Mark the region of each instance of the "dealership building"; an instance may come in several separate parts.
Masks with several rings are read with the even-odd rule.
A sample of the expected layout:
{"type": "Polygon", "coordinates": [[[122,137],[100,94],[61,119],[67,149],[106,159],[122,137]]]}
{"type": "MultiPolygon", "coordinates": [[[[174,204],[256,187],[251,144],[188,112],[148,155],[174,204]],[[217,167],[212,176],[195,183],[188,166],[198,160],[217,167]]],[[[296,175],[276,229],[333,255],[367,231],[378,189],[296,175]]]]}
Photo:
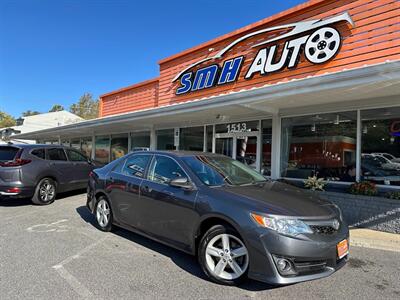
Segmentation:
{"type": "Polygon", "coordinates": [[[106,93],[100,97],[100,117],[95,119],[19,135],[15,138],[34,139],[43,143],[60,143],[81,149],[94,159],[104,162],[113,160],[130,151],[145,148],[163,150],[190,150],[220,153],[242,161],[271,178],[301,181],[314,174],[342,187],[354,181],[370,180],[386,187],[400,188],[400,1],[393,0],[313,0],[297,6],[159,61],[159,77],[106,93]]]}

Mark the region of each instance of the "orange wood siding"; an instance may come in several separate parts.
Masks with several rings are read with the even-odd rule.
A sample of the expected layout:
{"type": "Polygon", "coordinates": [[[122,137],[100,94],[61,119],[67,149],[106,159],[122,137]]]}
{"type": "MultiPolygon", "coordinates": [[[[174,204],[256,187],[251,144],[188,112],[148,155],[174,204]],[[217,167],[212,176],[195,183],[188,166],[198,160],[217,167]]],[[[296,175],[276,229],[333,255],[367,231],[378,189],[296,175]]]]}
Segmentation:
{"type": "MultiPolygon", "coordinates": [[[[329,73],[380,63],[389,60],[400,60],[400,2],[396,0],[342,0],[340,1],[315,1],[316,4],[278,19],[271,17],[272,21],[262,22],[262,25],[248,27],[246,31],[240,33],[201,48],[193,52],[187,52],[180,56],[176,56],[171,60],[166,59],[160,62],[159,105],[165,105],[227,93],[231,91],[237,91],[301,78],[329,73]],[[296,68],[291,70],[287,69],[263,76],[255,75],[250,81],[243,78],[257,52],[261,47],[251,48],[251,46],[266,39],[267,35],[259,35],[244,41],[230,50],[219,63],[227,59],[245,54],[245,59],[238,80],[233,83],[176,96],[175,91],[180,81],[172,83],[171,80],[185,67],[201,59],[214,54],[239,37],[254,31],[278,25],[287,24],[304,20],[327,18],[346,12],[347,11],[355,23],[355,28],[351,28],[343,22],[333,26],[339,30],[342,36],[342,45],[337,56],[332,60],[324,64],[316,65],[309,62],[301,54],[301,59],[296,68]],[[210,48],[214,48],[213,52],[209,52],[210,48]]],[[[201,64],[197,69],[206,66],[201,64]]],[[[283,41],[278,44],[282,47],[283,41]]]]}
{"type": "MultiPolygon", "coordinates": [[[[400,60],[400,1],[396,0],[313,0],[215,39],[167,58],[160,61],[160,74],[159,78],[116,91],[102,96],[100,108],[101,116],[104,116],[171,104],[223,94],[230,92],[282,82],[346,70],[389,61],[400,60]],[[302,53],[297,67],[290,70],[286,69],[263,76],[257,74],[250,80],[244,79],[245,74],[259,49],[266,46],[250,48],[254,45],[267,39],[271,34],[259,35],[243,41],[232,48],[218,62],[221,66],[223,61],[241,55],[245,56],[239,76],[236,82],[176,96],[175,92],[180,80],[172,82],[173,78],[186,67],[197,61],[213,55],[233,41],[242,36],[260,29],[306,20],[329,18],[347,11],[356,25],[352,28],[343,22],[332,25],[340,32],[342,39],[342,45],[336,57],[326,63],[316,65],[307,61],[302,53]]],[[[284,41],[277,42],[281,51],[284,41]]],[[[208,65],[204,63],[195,68],[195,70],[208,65]]]]}
{"type": "Polygon", "coordinates": [[[158,97],[158,79],[154,79],[146,82],[141,83],[101,96],[100,112],[100,116],[102,117],[116,114],[129,112],[144,109],[153,108],[158,105],[157,101],[158,97]]]}

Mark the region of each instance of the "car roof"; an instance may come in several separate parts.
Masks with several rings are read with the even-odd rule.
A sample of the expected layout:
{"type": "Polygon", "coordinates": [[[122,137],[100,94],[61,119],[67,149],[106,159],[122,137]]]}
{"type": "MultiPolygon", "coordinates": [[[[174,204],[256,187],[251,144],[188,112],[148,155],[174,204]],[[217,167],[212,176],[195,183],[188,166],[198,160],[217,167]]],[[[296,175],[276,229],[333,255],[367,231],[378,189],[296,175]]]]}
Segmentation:
{"type": "Polygon", "coordinates": [[[174,150],[169,151],[167,150],[159,150],[155,151],[133,151],[130,153],[135,154],[160,154],[169,155],[174,157],[178,157],[197,156],[207,156],[224,157],[226,157],[220,154],[219,154],[197,151],[186,151],[178,150],[180,151],[174,150]]]}
{"type": "Polygon", "coordinates": [[[52,144],[22,144],[6,143],[8,144],[4,144],[0,145],[0,146],[15,147],[23,149],[28,149],[45,148],[70,148],[70,147],[62,145],[52,144]]]}

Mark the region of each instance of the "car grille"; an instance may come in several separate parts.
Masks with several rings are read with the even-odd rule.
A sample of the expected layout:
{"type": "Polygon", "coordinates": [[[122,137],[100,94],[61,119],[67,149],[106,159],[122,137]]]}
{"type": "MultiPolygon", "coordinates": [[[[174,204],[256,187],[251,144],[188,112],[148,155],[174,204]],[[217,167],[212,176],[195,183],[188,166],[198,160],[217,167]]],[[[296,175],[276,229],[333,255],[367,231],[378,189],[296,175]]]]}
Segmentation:
{"type": "Polygon", "coordinates": [[[332,226],[324,226],[316,225],[312,225],[310,226],[314,233],[320,234],[329,235],[333,234],[337,232],[332,226]]]}

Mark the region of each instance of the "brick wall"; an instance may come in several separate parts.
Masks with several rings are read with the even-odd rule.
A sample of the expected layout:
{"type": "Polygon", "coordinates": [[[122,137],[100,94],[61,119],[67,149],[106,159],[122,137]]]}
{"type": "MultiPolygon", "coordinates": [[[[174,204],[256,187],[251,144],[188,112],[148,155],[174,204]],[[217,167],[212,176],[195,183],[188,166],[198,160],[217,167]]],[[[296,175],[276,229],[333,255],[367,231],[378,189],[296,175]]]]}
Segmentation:
{"type": "Polygon", "coordinates": [[[376,230],[400,234],[400,200],[395,200],[379,197],[362,196],[343,193],[331,192],[319,192],[321,198],[331,201],[340,207],[342,211],[345,220],[349,226],[368,228],[376,230]]]}

